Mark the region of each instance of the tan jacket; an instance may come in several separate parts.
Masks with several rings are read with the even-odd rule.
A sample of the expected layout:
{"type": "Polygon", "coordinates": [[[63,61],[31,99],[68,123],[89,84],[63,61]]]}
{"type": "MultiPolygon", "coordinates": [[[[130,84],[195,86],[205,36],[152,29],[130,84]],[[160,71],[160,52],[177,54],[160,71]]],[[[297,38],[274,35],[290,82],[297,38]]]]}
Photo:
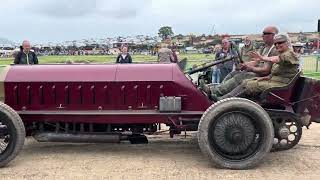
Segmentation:
{"type": "Polygon", "coordinates": [[[161,48],[160,50],[159,48],[158,55],[158,62],[161,63],[171,63],[171,62],[173,59],[173,53],[170,49],[166,48],[161,48]]]}
{"type": "Polygon", "coordinates": [[[247,62],[251,61],[251,56],[250,58],[249,52],[254,51],[255,51],[255,50],[252,44],[248,45],[250,46],[246,46],[242,47],[241,52],[241,57],[243,62],[247,62]]]}
{"type": "Polygon", "coordinates": [[[296,54],[290,49],[285,52],[281,53],[279,56],[279,62],[274,64],[273,64],[271,72],[271,80],[274,81],[285,83],[289,83],[296,74],[298,73],[299,69],[299,60],[296,54]]]}

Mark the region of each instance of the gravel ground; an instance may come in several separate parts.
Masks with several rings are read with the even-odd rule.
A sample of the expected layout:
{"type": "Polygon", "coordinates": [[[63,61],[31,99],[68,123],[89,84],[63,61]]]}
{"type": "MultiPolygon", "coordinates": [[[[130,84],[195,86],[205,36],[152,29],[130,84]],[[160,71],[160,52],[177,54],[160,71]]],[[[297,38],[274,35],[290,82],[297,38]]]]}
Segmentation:
{"type": "Polygon", "coordinates": [[[182,136],[177,136],[173,139],[168,138],[168,134],[157,136],[153,136],[149,137],[150,144],[146,145],[132,145],[127,143],[115,144],[76,144],[54,143],[38,143],[31,138],[27,139],[23,150],[17,158],[7,167],[0,169],[0,179],[105,179],[212,179],[279,179],[320,179],[320,142],[318,138],[320,137],[320,125],[313,124],[309,130],[304,129],[303,137],[299,145],[292,149],[287,151],[270,153],[261,165],[255,169],[242,171],[234,170],[216,169],[202,155],[198,147],[195,134],[189,134],[186,139],[182,136]]]}

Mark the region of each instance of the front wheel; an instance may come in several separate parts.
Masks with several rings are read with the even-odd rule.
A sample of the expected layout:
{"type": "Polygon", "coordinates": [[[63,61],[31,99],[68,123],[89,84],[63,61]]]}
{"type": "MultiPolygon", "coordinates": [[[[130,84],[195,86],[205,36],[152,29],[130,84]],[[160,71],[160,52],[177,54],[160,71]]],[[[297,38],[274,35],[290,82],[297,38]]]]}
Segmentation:
{"type": "Polygon", "coordinates": [[[234,169],[248,169],[257,166],[271,149],[273,144],[274,132],[272,121],[266,111],[259,105],[249,100],[240,98],[230,98],[219,101],[208,108],[201,118],[198,129],[198,143],[203,154],[211,160],[214,165],[225,168],[234,169]]]}
{"type": "Polygon", "coordinates": [[[0,103],[0,167],[4,167],[6,165],[18,155],[22,148],[24,144],[25,136],[26,135],[24,125],[19,115],[11,108],[5,104],[1,102],[0,103]]]}

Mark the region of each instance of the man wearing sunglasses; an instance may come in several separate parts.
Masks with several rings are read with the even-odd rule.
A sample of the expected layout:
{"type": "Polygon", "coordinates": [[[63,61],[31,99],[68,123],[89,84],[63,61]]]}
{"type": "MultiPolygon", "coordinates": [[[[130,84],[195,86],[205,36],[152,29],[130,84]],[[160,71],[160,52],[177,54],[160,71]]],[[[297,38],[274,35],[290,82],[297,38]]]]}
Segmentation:
{"type": "Polygon", "coordinates": [[[299,71],[299,60],[297,56],[293,51],[293,50],[289,48],[289,38],[285,35],[281,34],[274,37],[274,44],[276,48],[279,53],[279,56],[275,56],[269,57],[263,56],[255,52],[252,52],[251,55],[256,62],[269,62],[273,63],[270,75],[264,77],[260,77],[243,81],[242,83],[229,93],[217,99],[220,100],[226,98],[238,96],[239,97],[248,96],[253,97],[258,95],[262,92],[268,89],[276,87],[283,87],[289,84],[294,77],[299,71]]]}
{"type": "MultiPolygon", "coordinates": [[[[251,59],[243,63],[238,66],[238,70],[232,72],[224,79],[220,85],[216,86],[209,85],[203,87],[203,91],[210,95],[212,100],[217,100],[217,98],[222,96],[230,92],[239,85],[245,80],[257,77],[262,77],[270,74],[272,63],[270,62],[262,62],[254,61],[251,59]]],[[[278,28],[274,26],[267,26],[263,31],[262,37],[265,44],[259,53],[263,56],[267,56],[267,57],[279,55],[275,48],[274,43],[274,37],[278,32],[278,28]]]]}

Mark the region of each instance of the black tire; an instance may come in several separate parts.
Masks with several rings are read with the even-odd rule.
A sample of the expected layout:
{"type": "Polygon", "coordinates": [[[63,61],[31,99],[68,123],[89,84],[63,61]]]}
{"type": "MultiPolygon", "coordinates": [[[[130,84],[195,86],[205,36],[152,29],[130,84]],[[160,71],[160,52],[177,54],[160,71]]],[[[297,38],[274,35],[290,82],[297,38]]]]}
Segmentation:
{"type": "Polygon", "coordinates": [[[0,103],[0,122],[2,126],[6,126],[8,137],[9,137],[7,141],[6,147],[0,151],[0,167],[4,167],[5,166],[18,155],[22,148],[24,144],[26,134],[25,131],[24,125],[19,115],[11,108],[7,105],[1,102],[0,103]]]}
{"type": "Polygon", "coordinates": [[[257,166],[261,161],[270,151],[273,145],[274,131],[272,122],[266,111],[259,105],[249,100],[241,98],[228,98],[218,102],[209,107],[203,115],[198,126],[198,142],[201,150],[204,155],[209,158],[216,167],[235,169],[249,169],[257,166]]]}

